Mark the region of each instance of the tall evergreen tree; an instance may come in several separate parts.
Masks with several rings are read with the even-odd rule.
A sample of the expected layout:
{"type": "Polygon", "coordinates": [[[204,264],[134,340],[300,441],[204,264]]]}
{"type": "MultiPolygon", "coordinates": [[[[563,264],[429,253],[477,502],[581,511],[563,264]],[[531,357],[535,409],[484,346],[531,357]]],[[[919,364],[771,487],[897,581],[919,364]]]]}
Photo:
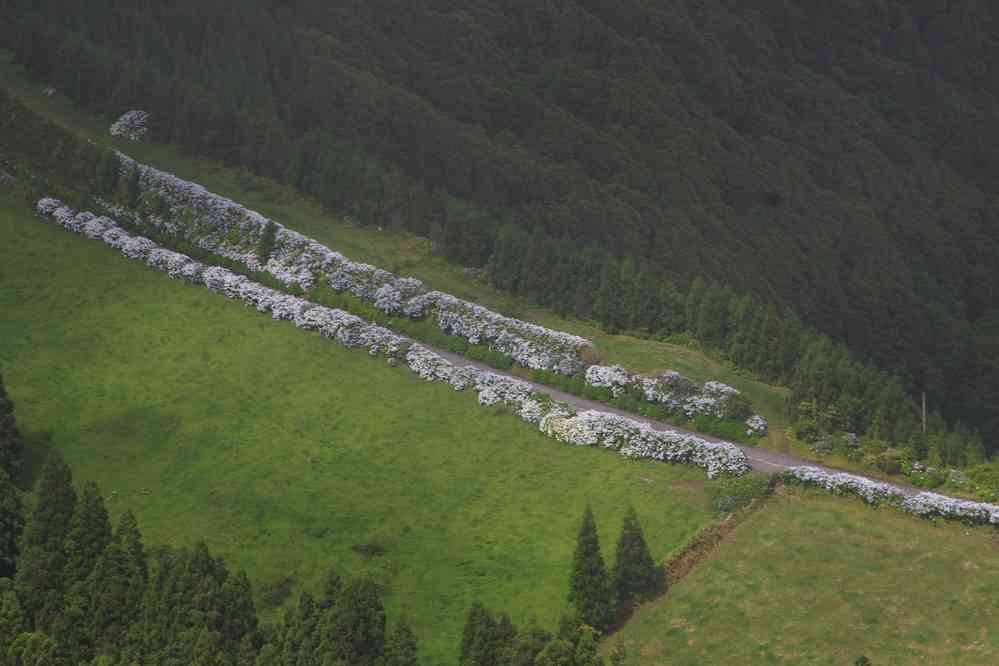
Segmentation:
{"type": "Polygon", "coordinates": [[[581,524],[574,554],[570,582],[569,601],[575,607],[578,621],[600,630],[608,626],[612,619],[613,610],[612,593],[610,582],[600,550],[599,541],[594,517],[591,508],[587,505],[581,524]]]}
{"type": "Polygon", "coordinates": [[[0,375],[0,470],[4,470],[13,478],[20,468],[23,445],[22,440],[17,428],[14,412],[14,405],[7,393],[3,381],[2,375],[0,375]]]}
{"type": "Polygon", "coordinates": [[[24,528],[24,509],[18,489],[14,486],[6,472],[0,468],[0,579],[13,577],[15,573],[19,550],[19,540],[24,528]]]}
{"type": "Polygon", "coordinates": [[[634,508],[629,506],[626,511],[620,535],[617,543],[616,556],[613,574],[613,586],[618,602],[622,603],[626,600],[640,595],[653,593],[658,590],[662,582],[662,571],[655,563],[650,553],[634,508]]]}
{"type": "Polygon", "coordinates": [[[419,666],[418,646],[416,638],[404,616],[399,621],[387,642],[385,650],[384,666],[419,666]]]}
{"type": "Polygon", "coordinates": [[[352,581],[345,586],[339,596],[324,630],[323,642],[319,645],[323,652],[337,657],[352,665],[363,666],[370,666],[376,663],[383,653],[385,644],[385,611],[377,588],[373,582],[361,579],[352,581]]]}
{"type": "Polygon", "coordinates": [[[46,630],[61,612],[64,588],[63,572],[66,560],[64,546],[76,504],[76,493],[71,483],[72,477],[69,468],[57,453],[51,453],[43,468],[35,492],[36,500],[26,523],[15,581],[15,588],[25,612],[37,630],[46,630]]]}

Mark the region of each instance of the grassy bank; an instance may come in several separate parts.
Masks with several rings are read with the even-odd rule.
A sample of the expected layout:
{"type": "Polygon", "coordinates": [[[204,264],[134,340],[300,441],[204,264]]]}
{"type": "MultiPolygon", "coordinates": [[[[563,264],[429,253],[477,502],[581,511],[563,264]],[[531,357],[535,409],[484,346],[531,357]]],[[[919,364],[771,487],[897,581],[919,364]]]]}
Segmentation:
{"type": "Polygon", "coordinates": [[[735,529],[713,554],[665,596],[641,608],[606,647],[621,642],[628,646],[634,664],[850,664],[861,654],[876,664],[995,664],[999,659],[999,551],[994,530],[925,522],[891,510],[874,510],[858,500],[836,497],[817,491],[786,489],[735,529]]]}

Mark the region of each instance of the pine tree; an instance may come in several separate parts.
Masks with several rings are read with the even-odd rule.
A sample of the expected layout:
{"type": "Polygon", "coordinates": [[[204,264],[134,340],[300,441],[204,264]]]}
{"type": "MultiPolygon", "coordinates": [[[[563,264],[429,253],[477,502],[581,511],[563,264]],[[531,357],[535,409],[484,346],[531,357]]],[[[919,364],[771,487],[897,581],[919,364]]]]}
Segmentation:
{"type": "Polygon", "coordinates": [[[497,624],[491,613],[480,604],[476,602],[469,610],[463,632],[459,657],[459,666],[489,666],[494,663],[496,656],[496,649],[497,624]]]}
{"type": "Polygon", "coordinates": [[[653,593],[659,589],[662,579],[662,572],[656,565],[650,553],[634,507],[628,506],[617,545],[613,579],[613,587],[619,603],[639,595],[653,593]]]}
{"type": "Polygon", "coordinates": [[[419,666],[418,647],[416,638],[404,616],[400,619],[386,645],[385,653],[384,666],[419,666]]]}
{"type": "Polygon", "coordinates": [[[608,626],[612,618],[613,608],[611,586],[600,549],[595,521],[591,508],[587,505],[581,525],[574,554],[570,581],[569,602],[575,606],[578,621],[600,630],[608,626]]]}
{"type": "Polygon", "coordinates": [[[2,375],[0,375],[0,470],[5,470],[11,477],[15,477],[20,467],[23,443],[17,428],[14,413],[14,405],[7,393],[3,381],[2,375]]]}
{"type": "Polygon", "coordinates": [[[37,630],[46,630],[61,611],[64,587],[63,572],[65,562],[64,543],[69,530],[76,502],[76,494],[71,482],[72,478],[69,468],[57,453],[52,453],[43,468],[35,492],[36,501],[26,523],[15,581],[15,589],[27,616],[37,630]]]}
{"type": "Polygon", "coordinates": [[[107,545],[111,540],[112,533],[108,514],[98,487],[93,481],[88,481],[84,486],[82,494],[77,502],[64,547],[66,562],[64,571],[67,587],[84,583],[107,545]]]}
{"type": "Polygon", "coordinates": [[[0,468],[0,579],[14,577],[19,550],[18,542],[23,531],[24,525],[24,510],[18,489],[14,486],[6,472],[0,468]]]}
{"type": "MultiPolygon", "coordinates": [[[[75,663],[88,660],[93,657],[94,620],[89,577],[111,539],[111,528],[107,512],[96,484],[92,481],[85,484],[82,495],[77,502],[64,547],[66,561],[63,572],[65,591],[62,612],[52,627],[51,634],[63,645],[67,655],[75,663]]],[[[113,582],[104,577],[103,583],[114,586],[113,582]]]]}
{"type": "Polygon", "coordinates": [[[6,663],[2,660],[5,656],[4,646],[11,645],[18,635],[27,629],[27,619],[11,583],[9,579],[0,577],[0,663],[6,663]]]}
{"type": "Polygon", "coordinates": [[[358,666],[369,666],[375,664],[384,651],[385,637],[385,613],[378,590],[373,582],[366,580],[354,580],[345,586],[332,610],[330,621],[324,631],[323,643],[319,646],[323,652],[341,658],[347,663],[358,666]]]}

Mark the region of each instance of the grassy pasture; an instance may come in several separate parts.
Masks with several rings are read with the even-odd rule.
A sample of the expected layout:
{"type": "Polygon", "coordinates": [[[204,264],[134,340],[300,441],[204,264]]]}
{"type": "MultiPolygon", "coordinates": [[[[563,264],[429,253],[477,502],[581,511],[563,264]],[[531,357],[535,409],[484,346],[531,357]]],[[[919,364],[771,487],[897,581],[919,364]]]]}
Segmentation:
{"type": "Polygon", "coordinates": [[[633,657],[629,663],[646,665],[743,664],[852,664],[858,655],[866,655],[873,664],[999,664],[999,536],[993,529],[924,522],[888,509],[874,510],[857,500],[832,496],[816,490],[786,489],[732,532],[713,554],[665,596],[642,607],[605,648],[622,641],[633,657]]]}
{"type": "Polygon", "coordinates": [[[0,193],[0,361],[34,467],[49,447],[61,451],[79,481],[95,479],[109,499],[112,514],[131,506],[150,544],[189,544],[199,539],[252,576],[261,608],[281,599],[280,591],[312,588],[330,563],[347,575],[368,575],[385,587],[390,616],[407,613],[429,659],[453,663],[465,611],[474,600],[509,610],[518,623],[533,615],[552,627],[562,609],[577,524],[585,503],[592,503],[607,551],[613,546],[626,501],[635,504],[656,557],[662,557],[711,517],[702,470],[626,460],[604,451],[567,447],[544,437],[510,413],[479,407],[472,393],[423,382],[407,371],[264,316],[204,289],[179,283],[102,245],[42,221],[0,193]]]}

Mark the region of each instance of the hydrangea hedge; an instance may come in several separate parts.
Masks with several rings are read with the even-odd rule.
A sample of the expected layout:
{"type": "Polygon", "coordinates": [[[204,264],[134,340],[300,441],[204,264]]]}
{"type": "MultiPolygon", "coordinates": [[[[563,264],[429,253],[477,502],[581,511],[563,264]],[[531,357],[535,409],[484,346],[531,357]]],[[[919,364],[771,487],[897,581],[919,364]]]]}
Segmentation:
{"type": "Polygon", "coordinates": [[[870,505],[887,504],[924,518],[938,518],[999,527],[999,506],[991,504],[958,499],[930,492],[922,492],[911,495],[900,487],[851,474],[831,472],[812,466],[800,466],[789,469],[782,475],[785,481],[807,486],[820,487],[839,495],[857,495],[870,505]]]}
{"type": "Polygon", "coordinates": [[[119,136],[124,137],[131,141],[141,141],[146,135],[148,131],[148,125],[149,115],[146,111],[138,110],[132,110],[125,113],[115,122],[110,127],[109,132],[111,136],[119,136]]]}
{"type": "Polygon", "coordinates": [[[127,257],[142,261],[174,278],[201,285],[212,291],[271,315],[274,319],[291,321],[299,328],[318,332],[346,347],[364,347],[373,355],[385,355],[391,363],[403,358],[410,369],[425,380],[447,382],[456,390],[473,389],[481,405],[503,404],[513,408],[524,421],[537,424],[542,433],[566,443],[615,449],[623,455],[696,465],[705,469],[710,477],[743,475],[749,470],[748,459],[738,446],[725,442],[709,442],[688,433],[656,431],[644,423],[611,414],[594,411],[577,412],[573,408],[534,391],[531,383],[469,366],[456,366],[429,349],[391,331],[342,310],[325,307],[258,283],[222,267],[205,265],[186,255],[164,248],[147,238],[130,234],[109,217],[74,211],[57,199],[45,198],[38,201],[36,209],[41,216],[50,217],[63,227],[114,247],[127,257]]]}
{"type": "MultiPolygon", "coordinates": [[[[669,371],[655,377],[647,377],[630,373],[619,365],[607,366],[591,365],[586,369],[585,382],[588,386],[609,389],[615,398],[629,392],[651,403],[664,405],[669,410],[681,410],[688,419],[694,419],[700,416],[710,416],[720,418],[733,418],[733,399],[741,394],[737,389],[717,381],[708,381],[701,388],[675,371],[669,371]]],[[[767,420],[757,414],[751,414],[745,421],[747,436],[762,436],[766,434],[768,426],[767,420]]]]}
{"type": "Polygon", "coordinates": [[[418,279],[398,276],[372,265],[353,261],[314,240],[283,226],[229,199],[212,193],[199,185],[137,162],[122,153],[117,154],[125,171],[137,170],[146,203],[164,204],[170,213],[137,215],[127,210],[111,207],[108,211],[117,216],[128,216],[140,224],[150,224],[212,252],[243,264],[253,271],[266,271],[287,285],[297,284],[306,291],[323,282],[338,291],[346,291],[389,314],[402,314],[414,318],[432,318],[445,333],[465,338],[474,344],[483,343],[528,368],[549,370],[564,374],[580,373],[587,366],[582,355],[593,345],[584,338],[501,315],[481,306],[438,291],[429,291],[418,279]],[[268,222],[276,227],[271,255],[262,262],[256,251],[268,222]]]}

